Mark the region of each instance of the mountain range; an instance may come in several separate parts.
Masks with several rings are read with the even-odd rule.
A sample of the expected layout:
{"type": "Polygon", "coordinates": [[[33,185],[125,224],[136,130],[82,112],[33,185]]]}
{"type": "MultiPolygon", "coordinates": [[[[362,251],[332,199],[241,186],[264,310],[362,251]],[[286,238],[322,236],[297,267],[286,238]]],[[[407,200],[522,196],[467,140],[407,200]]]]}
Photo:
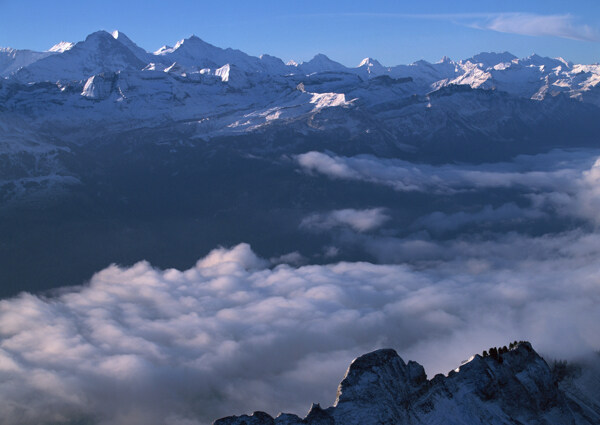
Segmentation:
{"type": "Polygon", "coordinates": [[[445,58],[436,64],[420,60],[412,64],[387,67],[369,57],[352,69],[319,54],[308,62],[284,64],[282,60],[266,54],[256,58],[234,49],[216,47],[193,36],[150,53],[139,47],[122,32],[97,31],[78,43],[62,42],[43,52],[2,48],[0,52],[0,127],[4,136],[0,142],[1,184],[4,199],[13,197],[32,179],[46,186],[63,185],[81,178],[66,159],[84,145],[94,145],[153,129],[177,134],[188,143],[228,138],[257,137],[261,140],[242,144],[245,151],[280,154],[306,150],[316,138],[328,139],[326,148],[342,153],[363,153],[439,161],[458,160],[476,161],[551,147],[590,145],[589,133],[597,131],[600,102],[600,65],[583,65],[535,55],[520,59],[509,53],[482,53],[458,62],[445,58]],[[12,190],[8,192],[5,183],[10,181],[12,190]],[[26,164],[36,162],[34,169],[26,164]]]}

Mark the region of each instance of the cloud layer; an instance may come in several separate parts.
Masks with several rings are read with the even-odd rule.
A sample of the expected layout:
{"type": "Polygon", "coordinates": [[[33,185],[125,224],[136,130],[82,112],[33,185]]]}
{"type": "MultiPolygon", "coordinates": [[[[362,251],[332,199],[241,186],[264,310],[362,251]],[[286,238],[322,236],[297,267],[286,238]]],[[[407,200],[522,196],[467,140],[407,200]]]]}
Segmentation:
{"type": "Polygon", "coordinates": [[[439,246],[454,253],[425,269],[399,265],[352,263],[297,267],[281,265],[271,269],[244,244],[214,251],[189,270],[157,270],[144,261],[126,269],[112,266],[96,274],[87,286],[70,289],[49,298],[26,294],[0,302],[0,407],[4,423],[34,424],[86,420],[101,424],[182,424],[207,423],[222,415],[246,412],[250,409],[287,410],[303,414],[313,401],[332,404],[336,386],[351,358],[377,347],[394,347],[406,358],[422,361],[430,374],[447,371],[475,351],[515,339],[529,339],[543,352],[570,358],[600,347],[597,324],[600,320],[600,236],[572,233],[551,239],[530,239],[514,236],[511,241],[439,246]],[[551,256],[513,255],[516,248],[547,246],[551,256]]]}
{"type": "Polygon", "coordinates": [[[510,202],[498,208],[487,205],[482,206],[480,211],[468,213],[462,212],[450,216],[438,213],[420,219],[420,224],[428,224],[438,229],[456,227],[469,222],[507,218],[542,218],[546,212],[586,220],[596,224],[600,223],[600,216],[597,212],[600,205],[600,159],[596,159],[600,153],[596,150],[569,151],[555,151],[545,154],[518,157],[512,162],[475,165],[441,165],[417,164],[395,159],[383,159],[368,155],[346,157],[311,151],[296,157],[297,164],[308,174],[323,175],[333,179],[364,182],[389,187],[399,192],[419,192],[448,197],[460,193],[474,193],[497,189],[514,191],[514,196],[529,200],[530,206],[526,210],[510,202]]]}
{"type": "Polygon", "coordinates": [[[363,181],[391,187],[396,190],[405,192],[416,191],[424,191],[445,194],[452,194],[462,190],[517,187],[532,189],[544,189],[570,186],[576,183],[583,169],[591,167],[594,161],[594,153],[589,151],[562,152],[556,151],[546,154],[517,157],[513,162],[462,166],[418,164],[396,159],[379,158],[369,155],[361,155],[353,157],[346,157],[312,151],[297,156],[296,161],[305,172],[320,174],[337,179],[363,181]]]}
{"type": "Polygon", "coordinates": [[[50,296],[26,294],[0,301],[0,411],[5,424],[78,423],[109,424],[208,424],[217,417],[260,409],[276,414],[280,410],[303,414],[313,401],[330,405],[346,367],[353,358],[374,348],[393,347],[405,358],[423,362],[429,376],[452,369],[476,351],[517,339],[530,339],[538,350],[555,358],[574,359],[599,348],[600,296],[600,234],[597,230],[600,202],[600,161],[596,161],[597,151],[554,152],[542,155],[518,157],[511,163],[435,166],[369,156],[345,157],[311,151],[296,157],[296,164],[308,174],[391,188],[378,199],[391,201],[383,208],[342,208],[308,213],[300,223],[301,231],[317,232],[324,245],[322,258],[334,258],[348,246],[359,246],[380,264],[361,262],[298,266],[310,260],[295,251],[268,261],[257,256],[247,244],[216,249],[188,270],[161,270],[144,261],[129,267],[111,266],[95,274],[85,286],[61,290],[50,296]],[[417,193],[422,199],[449,199],[441,212],[423,208],[405,236],[396,233],[401,208],[413,208],[394,199],[397,194],[417,193]],[[558,231],[530,232],[505,231],[496,224],[528,221],[534,223],[551,218],[575,223],[558,231]],[[459,231],[450,238],[430,236],[449,231],[459,231]],[[339,236],[329,244],[327,233],[339,236]]]}

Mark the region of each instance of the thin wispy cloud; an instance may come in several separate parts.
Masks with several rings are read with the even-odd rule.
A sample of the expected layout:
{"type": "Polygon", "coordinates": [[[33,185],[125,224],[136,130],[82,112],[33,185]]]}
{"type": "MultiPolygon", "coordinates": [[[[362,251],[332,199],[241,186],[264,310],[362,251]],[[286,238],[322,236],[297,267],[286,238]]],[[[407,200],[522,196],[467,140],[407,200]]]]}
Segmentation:
{"type": "Polygon", "coordinates": [[[555,15],[547,15],[517,12],[506,12],[504,13],[455,13],[413,14],[391,13],[356,13],[334,14],[320,14],[302,15],[308,17],[330,17],[383,18],[447,21],[459,25],[482,30],[488,30],[497,32],[530,36],[549,36],[584,41],[600,41],[600,31],[582,22],[579,18],[569,14],[555,15]]]}
{"type": "Polygon", "coordinates": [[[578,40],[585,41],[600,41],[600,36],[599,32],[588,25],[580,23],[578,19],[570,15],[542,15],[518,13],[511,13],[507,14],[500,14],[484,22],[479,22],[472,25],[475,28],[490,30],[505,33],[517,34],[531,36],[548,36],[578,40]]]}
{"type": "Polygon", "coordinates": [[[364,210],[348,209],[336,210],[325,213],[317,213],[307,216],[301,223],[301,227],[318,231],[328,230],[337,227],[349,227],[359,232],[364,232],[376,229],[391,218],[385,214],[385,209],[381,208],[363,209],[364,210]]]}

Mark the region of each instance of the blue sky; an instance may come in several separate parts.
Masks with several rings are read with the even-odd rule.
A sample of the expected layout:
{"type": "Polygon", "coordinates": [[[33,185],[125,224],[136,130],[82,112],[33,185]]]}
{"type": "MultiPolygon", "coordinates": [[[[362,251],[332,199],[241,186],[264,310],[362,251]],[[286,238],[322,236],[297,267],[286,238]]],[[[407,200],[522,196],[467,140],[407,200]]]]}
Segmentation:
{"type": "Polygon", "coordinates": [[[600,62],[600,3],[596,0],[582,0],[571,2],[552,0],[536,1],[471,1],[451,2],[446,0],[416,1],[346,1],[308,0],[297,2],[283,0],[251,1],[229,0],[225,2],[205,1],[106,0],[93,2],[78,0],[0,0],[0,46],[45,50],[59,41],[80,41],[88,34],[99,29],[122,31],[144,48],[152,51],[193,34],[219,47],[234,47],[254,55],[268,53],[285,59],[308,60],[317,53],[324,53],[333,59],[353,66],[369,55],[386,65],[408,63],[421,59],[436,61],[445,55],[455,59],[466,58],[481,51],[509,51],[519,56],[527,56],[533,52],[548,56],[561,56],[572,61],[589,63],[600,62]]]}

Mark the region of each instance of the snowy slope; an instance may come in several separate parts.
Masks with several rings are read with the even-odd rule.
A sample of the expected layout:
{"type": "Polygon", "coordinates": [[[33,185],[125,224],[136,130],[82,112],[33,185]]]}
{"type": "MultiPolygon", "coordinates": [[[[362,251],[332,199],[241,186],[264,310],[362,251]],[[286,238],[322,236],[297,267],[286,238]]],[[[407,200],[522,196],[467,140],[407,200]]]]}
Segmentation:
{"type": "Polygon", "coordinates": [[[152,55],[140,47],[136,44],[128,37],[121,31],[116,30],[111,33],[112,37],[121,43],[131,51],[133,52],[135,56],[143,62],[148,63],[151,61],[152,55]]]}
{"type": "Polygon", "coordinates": [[[165,46],[154,53],[155,61],[167,64],[177,63],[190,69],[199,70],[205,68],[219,68],[227,64],[235,65],[248,72],[261,72],[278,73],[285,72],[286,68],[282,61],[271,56],[265,55],[260,58],[250,56],[239,50],[229,48],[223,49],[212,45],[200,39],[199,37],[192,35],[191,37],[181,40],[173,47],[165,46]]]}
{"type": "Polygon", "coordinates": [[[369,58],[364,58],[360,63],[357,68],[359,73],[368,78],[370,77],[374,77],[386,74],[389,74],[390,70],[382,65],[375,59],[369,58]]]}
{"type": "Polygon", "coordinates": [[[325,72],[347,72],[350,70],[343,65],[330,59],[330,58],[323,54],[317,54],[310,60],[306,62],[303,62],[296,66],[296,69],[291,71],[298,73],[309,74],[325,72]]]}
{"type": "Polygon", "coordinates": [[[47,51],[49,52],[62,53],[66,51],[71,49],[74,45],[74,43],[63,41],[61,41],[53,46],[47,51]]]}
{"type": "Polygon", "coordinates": [[[127,47],[116,39],[109,33],[105,31],[99,31],[89,35],[85,40],[76,44],[70,49],[58,54],[52,55],[34,62],[30,65],[21,69],[14,74],[14,78],[25,83],[47,81],[53,82],[60,81],[80,81],[100,73],[131,69],[142,69],[145,63],[141,60],[127,47]]]}
{"type": "Polygon", "coordinates": [[[8,48],[0,48],[0,77],[6,77],[31,64],[52,54],[51,52],[37,52],[29,50],[19,50],[8,48]]]}

